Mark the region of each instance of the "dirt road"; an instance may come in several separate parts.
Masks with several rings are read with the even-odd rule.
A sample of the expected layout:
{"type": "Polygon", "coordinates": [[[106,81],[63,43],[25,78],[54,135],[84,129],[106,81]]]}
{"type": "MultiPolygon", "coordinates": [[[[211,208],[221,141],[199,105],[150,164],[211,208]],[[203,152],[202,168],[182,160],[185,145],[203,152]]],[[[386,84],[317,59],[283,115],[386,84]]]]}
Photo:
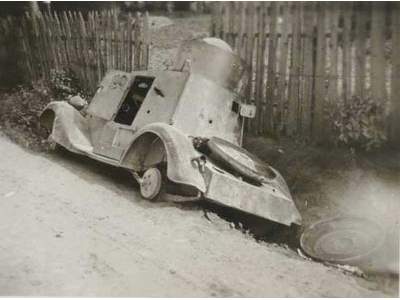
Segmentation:
{"type": "Polygon", "coordinates": [[[343,273],[337,269],[303,259],[293,252],[284,248],[264,243],[259,243],[249,236],[230,228],[229,223],[216,217],[209,221],[201,209],[162,203],[151,203],[141,200],[129,177],[124,172],[104,166],[90,160],[61,152],[44,155],[33,154],[19,147],[0,134],[0,295],[61,296],[185,296],[194,297],[198,296],[295,297],[333,297],[340,296],[353,297],[388,296],[377,290],[375,283],[343,273]]]}

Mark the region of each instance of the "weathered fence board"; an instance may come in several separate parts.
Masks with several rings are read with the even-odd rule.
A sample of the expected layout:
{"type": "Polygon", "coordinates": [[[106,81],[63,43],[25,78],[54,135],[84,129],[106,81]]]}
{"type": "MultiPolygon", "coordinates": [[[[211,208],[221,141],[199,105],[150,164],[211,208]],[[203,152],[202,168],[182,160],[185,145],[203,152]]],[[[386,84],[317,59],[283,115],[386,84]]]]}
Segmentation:
{"type": "MultiPolygon", "coordinates": [[[[325,85],[326,75],[325,77],[326,67],[326,43],[325,34],[326,30],[325,27],[326,21],[325,23],[326,2],[319,2],[318,5],[317,23],[318,25],[316,29],[317,30],[316,47],[316,57],[315,61],[316,63],[314,77],[315,75],[314,86],[314,96],[313,125],[312,132],[314,139],[319,140],[325,137],[323,130],[326,128],[324,114],[323,114],[325,99],[326,92],[325,85]]],[[[306,107],[311,110],[311,106],[306,107]]]]}
{"type": "Polygon", "coordinates": [[[0,42],[11,35],[16,34],[15,38],[19,40],[24,57],[21,67],[26,69],[28,79],[34,81],[39,79],[50,80],[52,70],[72,70],[88,91],[94,91],[98,82],[109,69],[116,68],[128,71],[147,68],[149,62],[150,38],[148,15],[137,14],[134,18],[129,16],[127,21],[121,21],[115,11],[89,12],[86,17],[76,12],[65,11],[61,14],[53,13],[44,13],[37,16],[26,15],[20,19],[12,18],[0,19],[0,42]]]}
{"type": "Polygon", "coordinates": [[[385,17],[385,12],[383,8],[384,3],[374,2],[372,10],[371,31],[371,68],[374,72],[371,72],[371,91],[373,99],[386,98],[385,77],[385,46],[386,42],[385,17]]]}
{"type": "Polygon", "coordinates": [[[301,7],[299,3],[293,4],[293,17],[292,30],[291,55],[291,59],[289,79],[288,116],[286,124],[286,130],[289,135],[295,135],[299,128],[299,115],[300,93],[300,81],[302,60],[301,35],[301,7]]]}
{"type": "Polygon", "coordinates": [[[247,63],[249,75],[248,85],[245,95],[246,101],[253,102],[257,105],[256,117],[246,129],[252,133],[257,134],[272,133],[299,137],[316,141],[325,140],[331,133],[332,120],[327,120],[329,109],[340,103],[349,103],[357,96],[365,99],[371,97],[376,101],[382,101],[383,105],[389,104],[391,118],[387,118],[391,139],[400,139],[400,105],[398,100],[400,81],[400,45],[399,41],[400,15],[399,5],[394,3],[362,2],[334,2],[326,3],[304,2],[271,2],[267,4],[260,2],[219,3],[213,8],[211,34],[224,39],[238,52],[247,63]]]}
{"type": "MultiPolygon", "coordinates": [[[[275,80],[276,64],[276,49],[277,37],[276,33],[278,16],[277,2],[271,2],[269,7],[270,15],[269,30],[268,45],[267,76],[266,89],[264,103],[266,113],[262,123],[261,131],[272,131],[274,122],[274,105],[275,107],[274,95],[276,79],[275,80]]],[[[266,14],[262,15],[265,19],[266,14]]],[[[259,36],[261,33],[259,31],[259,36]]]]}
{"type": "MultiPolygon", "coordinates": [[[[301,99],[303,104],[302,107],[302,117],[301,115],[302,123],[301,129],[304,136],[309,136],[311,131],[311,113],[313,93],[313,82],[312,77],[314,69],[314,61],[313,57],[314,45],[314,37],[313,30],[314,22],[312,10],[314,5],[311,1],[304,8],[304,20],[303,24],[304,32],[309,33],[303,37],[303,46],[304,50],[303,61],[303,86],[301,99]]],[[[323,28],[320,28],[318,36],[317,45],[320,40],[320,35],[324,35],[323,28]]]]}
{"type": "MultiPolygon", "coordinates": [[[[258,105],[262,106],[264,101],[264,95],[263,90],[264,84],[264,73],[265,65],[264,58],[265,60],[266,42],[266,34],[259,34],[257,37],[256,61],[256,73],[261,75],[256,77],[255,88],[255,98],[259,100],[258,105]]],[[[266,12],[265,3],[257,8],[258,20],[257,28],[258,32],[264,32],[266,24],[266,19],[264,16],[266,12]]],[[[258,120],[262,120],[260,117],[258,120]]],[[[258,123],[256,127],[259,127],[258,123]]]]}
{"type": "MultiPolygon", "coordinates": [[[[338,85],[339,80],[338,79],[338,64],[339,40],[338,36],[340,28],[339,26],[340,8],[334,3],[330,3],[328,12],[329,20],[329,24],[328,26],[330,30],[329,45],[328,50],[329,70],[328,93],[327,97],[328,109],[332,107],[334,103],[336,103],[339,98],[338,85]]],[[[330,126],[326,126],[326,135],[328,138],[331,134],[331,130],[330,126]]]]}
{"type": "Polygon", "coordinates": [[[366,50],[368,34],[367,30],[368,20],[368,10],[369,6],[362,2],[357,3],[356,12],[355,47],[355,94],[364,97],[365,95],[365,86],[366,64],[366,59],[367,55],[366,50]]]}
{"type": "MultiPolygon", "coordinates": [[[[246,93],[247,99],[254,99],[254,83],[253,85],[254,79],[254,72],[253,74],[254,66],[254,61],[253,56],[254,58],[255,38],[255,19],[251,17],[255,15],[256,9],[255,11],[255,6],[251,3],[249,3],[246,8],[246,33],[247,33],[246,37],[245,52],[246,61],[248,62],[249,72],[248,82],[247,89],[246,93]]],[[[258,108],[259,106],[262,111],[262,105],[260,104],[261,98],[256,99],[258,108]]],[[[250,123],[250,128],[255,126],[253,123],[250,123]]]]}
{"type": "Polygon", "coordinates": [[[400,54],[399,56],[400,50],[400,4],[397,3],[392,11],[391,20],[392,47],[391,56],[392,69],[391,80],[391,90],[390,94],[391,106],[391,114],[390,118],[391,122],[390,131],[390,136],[391,140],[396,142],[396,143],[400,144],[400,121],[399,123],[400,115],[400,54]]]}
{"type": "Polygon", "coordinates": [[[277,96],[276,98],[278,102],[277,109],[277,116],[276,121],[278,122],[274,125],[278,128],[276,131],[279,135],[284,125],[283,121],[285,118],[285,110],[287,99],[287,83],[286,78],[287,74],[289,46],[289,36],[288,34],[291,24],[288,16],[290,15],[290,2],[285,2],[281,4],[282,12],[282,18],[289,21],[287,22],[282,22],[280,35],[279,42],[279,47],[278,52],[279,58],[278,69],[277,96]]]}
{"type": "Polygon", "coordinates": [[[341,10],[343,21],[342,33],[341,38],[342,62],[342,74],[341,78],[342,90],[342,99],[346,102],[350,100],[351,96],[351,51],[352,43],[351,36],[353,8],[353,2],[342,2],[341,5],[341,10]]]}

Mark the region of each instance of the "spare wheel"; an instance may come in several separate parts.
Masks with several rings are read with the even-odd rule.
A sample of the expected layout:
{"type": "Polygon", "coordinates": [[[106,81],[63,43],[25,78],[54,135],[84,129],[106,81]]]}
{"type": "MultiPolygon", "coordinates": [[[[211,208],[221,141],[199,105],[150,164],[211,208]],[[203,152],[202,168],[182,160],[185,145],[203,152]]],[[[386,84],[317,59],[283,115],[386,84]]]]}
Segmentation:
{"type": "Polygon", "coordinates": [[[213,136],[207,143],[208,148],[210,152],[210,157],[217,162],[221,163],[225,167],[233,171],[246,178],[259,182],[267,182],[276,178],[277,176],[276,172],[267,164],[262,161],[257,157],[246,150],[225,140],[213,136]]]}

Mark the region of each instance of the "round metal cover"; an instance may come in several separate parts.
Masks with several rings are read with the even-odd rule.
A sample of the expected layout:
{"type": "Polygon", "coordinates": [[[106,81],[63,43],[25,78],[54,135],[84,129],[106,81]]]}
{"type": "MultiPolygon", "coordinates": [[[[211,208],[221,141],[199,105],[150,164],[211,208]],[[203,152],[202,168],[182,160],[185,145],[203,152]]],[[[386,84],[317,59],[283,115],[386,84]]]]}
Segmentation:
{"type": "Polygon", "coordinates": [[[162,176],[160,171],[156,168],[150,168],[144,173],[140,187],[140,191],[143,198],[152,200],[153,199],[158,195],[161,189],[162,183],[162,176]]]}
{"type": "Polygon", "coordinates": [[[364,218],[347,216],[345,217],[338,217],[318,222],[307,228],[302,234],[300,242],[302,249],[310,256],[316,259],[336,263],[345,264],[354,263],[370,254],[382,244],[384,237],[384,233],[381,227],[376,223],[364,218]]]}

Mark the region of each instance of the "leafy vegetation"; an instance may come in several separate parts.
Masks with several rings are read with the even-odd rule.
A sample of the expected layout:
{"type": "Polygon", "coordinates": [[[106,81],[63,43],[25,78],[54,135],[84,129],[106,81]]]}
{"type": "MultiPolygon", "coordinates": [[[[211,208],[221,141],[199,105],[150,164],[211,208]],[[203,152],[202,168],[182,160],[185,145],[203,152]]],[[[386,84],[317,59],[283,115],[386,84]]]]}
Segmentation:
{"type": "Polygon", "coordinates": [[[378,101],[375,99],[369,98],[353,97],[351,101],[338,103],[329,107],[328,116],[329,121],[332,128],[334,141],[336,145],[345,145],[357,149],[362,149],[368,151],[381,148],[387,141],[384,124],[385,118],[385,109],[386,105],[384,101],[378,101]]]}
{"type": "Polygon", "coordinates": [[[55,98],[59,100],[63,100],[67,99],[70,95],[79,95],[84,98],[88,98],[88,92],[83,89],[82,86],[74,72],[70,70],[60,70],[52,69],[50,74],[50,78],[49,87],[53,94],[55,98]]]}

